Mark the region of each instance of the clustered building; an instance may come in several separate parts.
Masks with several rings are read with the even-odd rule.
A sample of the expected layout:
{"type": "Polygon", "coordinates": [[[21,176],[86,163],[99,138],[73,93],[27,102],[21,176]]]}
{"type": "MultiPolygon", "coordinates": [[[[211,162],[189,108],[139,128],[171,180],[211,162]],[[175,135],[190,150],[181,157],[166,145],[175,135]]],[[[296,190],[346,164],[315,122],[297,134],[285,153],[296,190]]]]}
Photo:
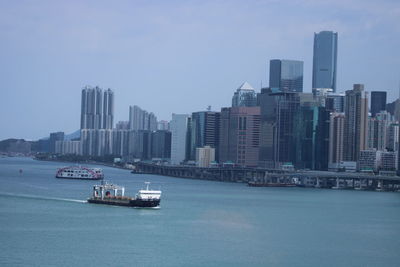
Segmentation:
{"type": "Polygon", "coordinates": [[[202,167],[223,166],[259,167],[268,168],[289,168],[319,170],[338,170],[391,173],[398,169],[400,100],[386,104],[386,92],[374,91],[369,94],[365,89],[363,84],[354,84],[353,88],[344,92],[337,92],[336,80],[337,64],[338,34],[330,31],[322,31],[314,35],[312,82],[312,93],[303,93],[303,62],[298,60],[272,59],[269,63],[269,87],[262,88],[258,93],[249,83],[244,82],[233,94],[231,107],[224,107],[219,111],[200,111],[189,114],[172,114],[172,121],[157,121],[155,114],[146,111],[135,105],[129,107],[129,121],[119,121],[113,129],[114,92],[110,89],[104,90],[98,87],[86,87],[82,89],[81,135],[79,140],[64,141],[60,133],[52,133],[50,147],[57,153],[72,153],[93,156],[114,155],[128,160],[162,160],[174,165],[185,164],[202,167]]]}
{"type": "Polygon", "coordinates": [[[120,121],[113,128],[114,112],[114,94],[111,89],[103,90],[98,87],[94,88],[87,86],[82,89],[81,108],[81,121],[80,138],[77,140],[64,140],[64,133],[52,133],[50,136],[50,152],[65,154],[75,154],[87,156],[94,156],[101,157],[109,155],[123,158],[128,161],[136,159],[140,159],[144,160],[156,158],[159,160],[169,159],[171,151],[171,133],[167,130],[157,130],[158,124],[156,116],[151,112],[146,111],[137,106],[129,106],[129,121],[120,121]]]}

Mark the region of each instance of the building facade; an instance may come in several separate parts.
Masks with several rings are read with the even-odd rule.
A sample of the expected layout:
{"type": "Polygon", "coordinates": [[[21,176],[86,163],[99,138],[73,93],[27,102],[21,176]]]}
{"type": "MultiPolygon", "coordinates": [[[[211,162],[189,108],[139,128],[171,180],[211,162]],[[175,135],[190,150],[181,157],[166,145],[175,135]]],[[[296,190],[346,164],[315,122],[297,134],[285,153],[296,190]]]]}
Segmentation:
{"type": "Polygon", "coordinates": [[[257,94],[256,94],[254,89],[249,83],[245,82],[237,89],[232,98],[232,107],[242,107],[240,106],[248,107],[257,106],[257,94]]]}
{"type": "Polygon", "coordinates": [[[156,131],[157,129],[157,119],[154,113],[143,110],[138,106],[134,105],[129,107],[129,126],[130,130],[145,130],[156,131]]]}
{"type": "Polygon", "coordinates": [[[220,125],[219,158],[219,164],[232,163],[240,166],[253,167],[257,166],[259,157],[260,127],[260,107],[232,107],[230,108],[222,108],[221,111],[220,125]]]}
{"type": "Polygon", "coordinates": [[[152,139],[151,145],[152,149],[152,158],[164,159],[165,160],[170,158],[171,154],[171,132],[167,130],[157,130],[150,135],[152,135],[151,139],[152,139]]]}
{"type": "Polygon", "coordinates": [[[386,111],[386,104],[387,92],[385,91],[372,91],[371,94],[371,116],[375,118],[376,114],[382,111],[386,111]]]}
{"type": "Polygon", "coordinates": [[[209,146],[216,149],[216,157],[218,158],[219,135],[220,121],[220,113],[211,111],[204,111],[200,112],[194,112],[191,117],[189,131],[189,156],[186,160],[195,160],[196,154],[196,148],[200,147],[209,146]]]}
{"type": "Polygon", "coordinates": [[[209,146],[203,146],[205,147],[196,148],[196,166],[204,168],[206,168],[210,167],[213,162],[215,162],[215,148],[213,148],[209,146]]]}
{"type": "Polygon", "coordinates": [[[178,165],[185,160],[186,150],[187,129],[188,125],[188,120],[190,116],[186,114],[172,114],[172,119],[170,124],[171,130],[171,164],[178,165]]]}
{"type": "Polygon", "coordinates": [[[112,90],[108,89],[104,91],[103,98],[103,105],[102,120],[103,120],[102,124],[102,128],[105,129],[111,129],[113,128],[114,108],[114,94],[112,90]]]}
{"type": "Polygon", "coordinates": [[[289,92],[274,92],[269,88],[263,88],[259,97],[261,120],[261,130],[259,160],[259,166],[269,168],[279,168],[285,163],[291,163],[295,162],[296,153],[295,152],[295,140],[294,136],[295,118],[300,106],[301,98],[299,93],[289,92]]]}
{"type": "Polygon", "coordinates": [[[337,113],[342,113],[344,112],[345,94],[341,93],[328,93],[325,100],[325,106],[329,111],[337,113]]]}
{"type": "Polygon", "coordinates": [[[344,137],[344,144],[343,157],[345,161],[358,161],[360,151],[367,149],[368,118],[368,93],[364,91],[364,84],[355,84],[352,90],[346,91],[345,104],[345,114],[344,137]]]}
{"type": "Polygon", "coordinates": [[[279,90],[283,92],[303,92],[303,61],[291,60],[283,60],[275,59],[270,61],[269,84],[271,89],[275,90],[279,90]]]}
{"type": "Polygon", "coordinates": [[[330,169],[337,169],[339,165],[343,160],[344,138],[344,131],[345,117],[344,113],[331,113],[330,117],[329,150],[329,161],[330,169]]]}
{"type": "Polygon", "coordinates": [[[59,141],[64,141],[64,132],[53,132],[55,133],[50,133],[49,142],[49,152],[52,153],[56,153],[56,142],[59,141]]]}
{"type": "Polygon", "coordinates": [[[94,88],[87,86],[82,89],[81,106],[81,129],[113,129],[114,99],[114,92],[110,89],[105,90],[103,95],[103,90],[97,86],[94,88]]]}

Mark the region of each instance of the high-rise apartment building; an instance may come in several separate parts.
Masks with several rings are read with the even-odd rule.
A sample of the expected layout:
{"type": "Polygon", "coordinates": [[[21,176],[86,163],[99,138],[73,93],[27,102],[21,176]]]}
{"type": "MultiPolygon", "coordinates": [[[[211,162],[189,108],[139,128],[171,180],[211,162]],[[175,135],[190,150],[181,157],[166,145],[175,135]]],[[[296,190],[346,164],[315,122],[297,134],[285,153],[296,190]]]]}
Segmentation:
{"type": "Polygon", "coordinates": [[[129,130],[129,121],[120,121],[116,123],[116,127],[114,127],[118,130],[129,130]]]}
{"type": "Polygon", "coordinates": [[[398,150],[399,142],[399,124],[397,123],[390,123],[388,127],[387,134],[387,143],[386,147],[388,151],[396,151],[398,150]]]}
{"type": "Polygon", "coordinates": [[[157,119],[154,113],[143,110],[138,106],[134,105],[129,107],[129,124],[130,130],[148,130],[153,131],[157,130],[157,119]]]}
{"type": "Polygon", "coordinates": [[[106,129],[112,129],[113,127],[114,101],[114,94],[112,90],[108,89],[104,91],[103,100],[103,108],[102,117],[103,121],[102,126],[101,128],[106,129]]]}
{"type": "Polygon", "coordinates": [[[112,129],[113,125],[114,103],[114,92],[110,89],[105,90],[103,95],[103,90],[97,86],[94,88],[87,86],[82,89],[81,108],[81,129],[112,129]]]}
{"type": "Polygon", "coordinates": [[[367,150],[368,117],[368,93],[364,91],[364,84],[354,84],[353,90],[346,91],[345,104],[345,114],[344,137],[344,146],[343,157],[345,161],[358,161],[360,150],[367,150]]]}
{"type": "Polygon", "coordinates": [[[312,88],[327,88],[332,89],[333,92],[336,92],[336,83],[337,63],[338,37],[338,33],[330,31],[323,31],[314,34],[313,64],[312,88]]]}
{"type": "Polygon", "coordinates": [[[269,85],[272,90],[279,90],[283,92],[303,92],[303,61],[291,60],[285,60],[273,59],[275,60],[270,60],[269,85]]]}
{"type": "Polygon", "coordinates": [[[185,160],[186,150],[186,142],[187,134],[188,120],[190,116],[186,114],[172,114],[172,119],[170,124],[171,132],[171,164],[178,165],[185,160]]]}
{"type": "Polygon", "coordinates": [[[82,89],[81,108],[81,129],[101,129],[103,121],[102,119],[103,109],[103,102],[102,89],[98,87],[93,88],[89,86],[87,86],[82,89]]]}
{"type": "Polygon", "coordinates": [[[372,91],[371,94],[371,116],[374,117],[375,117],[376,114],[382,111],[386,111],[386,101],[387,95],[386,91],[372,91]]]}
{"type": "Polygon", "coordinates": [[[237,90],[232,98],[232,107],[238,107],[243,106],[248,107],[257,106],[257,95],[254,89],[249,83],[245,82],[244,82],[237,90]]]}
{"type": "Polygon", "coordinates": [[[94,88],[87,86],[82,89],[81,108],[81,144],[82,148],[81,150],[82,154],[87,155],[102,156],[113,153],[112,148],[112,136],[114,105],[114,92],[110,89],[104,91],[97,86],[94,88]]]}
{"type": "Polygon", "coordinates": [[[170,124],[169,121],[161,120],[162,121],[158,121],[157,126],[157,130],[168,130],[169,132],[170,128],[170,124]]]}
{"type": "Polygon", "coordinates": [[[343,161],[343,156],[344,134],[344,127],[345,117],[344,113],[336,113],[332,112],[330,116],[330,121],[329,128],[330,126],[329,141],[329,165],[335,165],[331,168],[337,168],[338,164],[343,161]]]}
{"type": "Polygon", "coordinates": [[[382,151],[386,150],[387,146],[387,131],[391,122],[391,116],[388,112],[384,111],[375,114],[375,123],[374,148],[375,148],[382,151]]]}

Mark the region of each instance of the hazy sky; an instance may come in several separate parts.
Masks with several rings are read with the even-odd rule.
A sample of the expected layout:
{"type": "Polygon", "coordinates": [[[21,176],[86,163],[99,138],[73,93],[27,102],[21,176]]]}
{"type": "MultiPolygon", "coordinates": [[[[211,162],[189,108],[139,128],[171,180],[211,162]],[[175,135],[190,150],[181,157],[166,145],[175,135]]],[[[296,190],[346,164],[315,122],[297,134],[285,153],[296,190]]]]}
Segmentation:
{"type": "Polygon", "coordinates": [[[233,93],[240,84],[247,80],[255,89],[268,85],[268,65],[270,58],[304,60],[304,91],[311,92],[311,82],[313,34],[322,30],[338,31],[338,92],[351,89],[353,83],[364,83],[367,91],[386,90],[390,102],[399,95],[400,67],[400,1],[343,0],[243,1],[72,1],[0,1],[0,140],[12,137],[32,139],[48,136],[49,132],[58,131],[72,132],[80,127],[80,104],[81,88],[86,85],[98,86],[113,89],[115,94],[115,121],[127,120],[129,105],[137,105],[156,114],[159,119],[169,120],[172,113],[189,113],[206,109],[211,104],[213,111],[230,105],[233,93]]]}

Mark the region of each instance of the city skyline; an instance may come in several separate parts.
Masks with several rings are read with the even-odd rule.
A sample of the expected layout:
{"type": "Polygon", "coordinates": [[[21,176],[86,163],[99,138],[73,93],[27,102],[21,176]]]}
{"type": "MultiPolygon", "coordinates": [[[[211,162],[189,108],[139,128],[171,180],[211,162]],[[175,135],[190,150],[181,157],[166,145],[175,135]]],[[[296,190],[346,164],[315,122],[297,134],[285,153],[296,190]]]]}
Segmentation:
{"type": "Polygon", "coordinates": [[[151,4],[122,2],[114,6],[103,3],[93,6],[86,2],[53,3],[42,0],[38,5],[26,3],[1,3],[0,29],[2,36],[0,55],[4,60],[1,66],[2,90],[3,95],[0,107],[0,124],[5,126],[0,133],[0,140],[13,137],[33,140],[47,136],[49,132],[63,131],[69,133],[79,129],[79,97],[85,84],[98,85],[103,88],[111,88],[115,93],[115,121],[128,120],[130,105],[138,105],[147,110],[152,110],[158,118],[170,120],[172,113],[185,114],[203,110],[210,104],[214,110],[230,106],[232,94],[239,84],[248,81],[259,93],[261,85],[268,86],[269,59],[286,58],[304,61],[304,92],[311,92],[313,40],[313,34],[325,30],[339,32],[336,92],[350,90],[355,83],[365,84],[366,91],[387,91],[388,102],[393,101],[398,95],[400,57],[396,48],[399,44],[398,33],[400,29],[397,17],[400,13],[400,5],[391,1],[380,2],[374,1],[361,2],[353,1],[345,7],[343,1],[320,3],[312,1],[298,1],[292,4],[272,2],[253,2],[249,5],[241,3],[193,3],[151,4]],[[263,17],[283,10],[289,6],[296,6],[298,14],[290,19],[291,13],[283,15],[287,20],[276,26],[272,20],[262,21],[263,17]],[[324,17],[317,12],[328,7],[332,9],[324,17]],[[238,37],[247,35],[251,42],[240,42],[238,37]],[[316,15],[311,19],[305,19],[310,12],[316,15]],[[247,14],[252,16],[252,20],[240,17],[247,14]],[[140,23],[142,12],[148,16],[140,23]],[[351,18],[352,14],[361,14],[358,19],[351,18]],[[224,9],[230,10],[230,16],[223,14],[224,9]],[[338,18],[334,11],[343,11],[338,18]],[[91,18],[98,18],[95,24],[87,16],[91,18]],[[127,11],[132,11],[138,17],[133,16],[127,11]]]}

